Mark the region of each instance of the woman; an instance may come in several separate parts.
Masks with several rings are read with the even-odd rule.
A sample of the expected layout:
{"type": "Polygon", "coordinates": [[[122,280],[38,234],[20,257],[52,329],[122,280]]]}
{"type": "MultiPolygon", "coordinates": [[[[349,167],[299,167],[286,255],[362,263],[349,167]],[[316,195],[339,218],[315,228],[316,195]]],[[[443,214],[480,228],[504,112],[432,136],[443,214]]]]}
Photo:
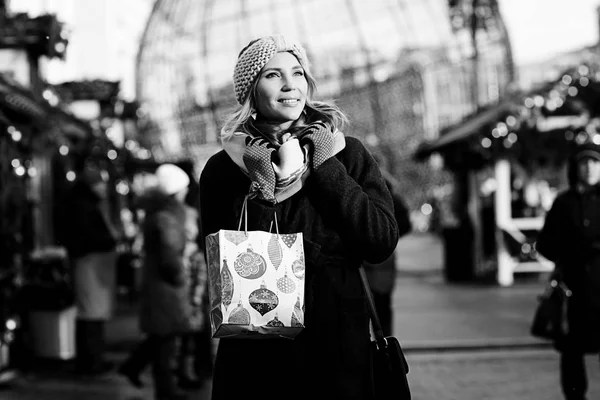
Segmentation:
{"type": "Polygon", "coordinates": [[[64,239],[73,268],[73,283],[77,312],[77,317],[75,333],[76,339],[76,372],[96,375],[112,371],[113,364],[105,359],[105,324],[113,317],[116,293],[116,266],[117,254],[116,247],[121,235],[119,228],[114,224],[110,214],[108,198],[108,173],[93,166],[86,164],[65,203],[64,211],[68,221],[64,239]]]}
{"type": "Polygon", "coordinates": [[[600,146],[590,143],[578,147],[569,160],[569,189],[558,195],[546,217],[545,223],[537,242],[537,250],[556,264],[555,276],[560,276],[572,292],[569,304],[568,318],[570,329],[568,336],[555,342],[555,346],[560,353],[560,375],[562,389],[566,400],[584,400],[587,389],[587,378],[584,355],[588,353],[598,353],[600,349],[600,167],[600,146]]]}
{"type": "Polygon", "coordinates": [[[176,353],[176,346],[179,335],[188,331],[191,307],[187,297],[188,292],[183,261],[184,251],[187,241],[185,226],[186,218],[186,210],[184,202],[190,180],[187,174],[180,168],[172,164],[162,164],[156,171],[158,185],[156,189],[147,193],[143,200],[145,211],[143,226],[144,254],[143,259],[143,279],[141,292],[140,327],[147,337],[130,355],[119,369],[119,373],[128,378],[131,383],[138,387],[142,386],[139,376],[149,361],[152,365],[152,373],[156,400],[184,399],[186,395],[178,391],[172,367],[176,353]]]}
{"type": "Polygon", "coordinates": [[[369,320],[358,268],[364,260],[375,263],[384,261],[394,250],[398,241],[398,232],[391,195],[375,161],[359,140],[342,135],[341,128],[347,117],[336,106],[313,100],[316,84],[310,73],[305,52],[300,46],[280,36],[270,36],[254,40],[240,52],[234,71],[234,90],[240,106],[226,122],[222,131],[223,150],[209,159],[200,177],[200,207],[202,231],[204,236],[222,229],[237,229],[244,198],[250,193],[248,204],[248,229],[267,231],[276,211],[281,233],[303,232],[306,269],[305,308],[305,329],[294,339],[220,339],[213,376],[212,399],[262,398],[270,393],[279,393],[293,399],[320,398],[353,399],[372,399],[369,320]]]}

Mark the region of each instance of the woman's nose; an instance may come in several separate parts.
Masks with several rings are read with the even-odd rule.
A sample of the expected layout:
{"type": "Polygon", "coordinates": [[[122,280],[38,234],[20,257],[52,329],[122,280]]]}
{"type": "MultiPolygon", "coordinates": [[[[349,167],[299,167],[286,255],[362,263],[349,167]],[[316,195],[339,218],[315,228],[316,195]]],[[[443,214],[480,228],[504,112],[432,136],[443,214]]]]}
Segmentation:
{"type": "Polygon", "coordinates": [[[292,77],[290,77],[284,76],[283,81],[283,85],[282,90],[287,91],[293,90],[296,88],[295,83],[292,77]]]}

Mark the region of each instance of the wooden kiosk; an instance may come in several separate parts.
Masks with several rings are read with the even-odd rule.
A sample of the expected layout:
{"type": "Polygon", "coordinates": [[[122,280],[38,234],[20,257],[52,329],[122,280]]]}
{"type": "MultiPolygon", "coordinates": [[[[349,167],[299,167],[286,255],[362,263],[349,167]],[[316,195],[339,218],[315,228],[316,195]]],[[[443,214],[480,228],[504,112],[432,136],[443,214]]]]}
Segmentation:
{"type": "Polygon", "coordinates": [[[445,268],[465,268],[471,270],[460,275],[462,280],[491,280],[502,286],[511,286],[517,273],[551,272],[555,265],[536,252],[536,235],[543,226],[545,214],[549,209],[557,193],[567,188],[566,163],[568,156],[576,145],[590,141],[600,143],[600,72],[597,65],[581,64],[567,70],[556,79],[526,93],[515,93],[497,104],[465,118],[462,122],[443,131],[437,140],[422,143],[416,153],[416,159],[427,160],[432,154],[439,154],[444,162],[444,167],[452,172],[455,178],[450,197],[434,199],[439,209],[453,214],[452,218],[441,218],[455,223],[449,228],[442,223],[442,230],[450,228],[449,235],[444,235],[448,249],[445,268]],[[458,263],[452,253],[462,255],[458,263]],[[466,231],[470,234],[457,234],[466,231]]]}

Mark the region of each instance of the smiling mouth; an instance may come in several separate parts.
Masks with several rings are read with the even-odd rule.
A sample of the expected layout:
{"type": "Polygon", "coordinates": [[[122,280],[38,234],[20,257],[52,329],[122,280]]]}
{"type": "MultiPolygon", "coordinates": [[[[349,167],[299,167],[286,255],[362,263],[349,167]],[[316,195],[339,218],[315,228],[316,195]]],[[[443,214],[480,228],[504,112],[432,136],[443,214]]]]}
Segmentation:
{"type": "Polygon", "coordinates": [[[281,103],[285,105],[294,105],[298,104],[300,100],[298,99],[280,99],[282,100],[277,100],[281,103]]]}

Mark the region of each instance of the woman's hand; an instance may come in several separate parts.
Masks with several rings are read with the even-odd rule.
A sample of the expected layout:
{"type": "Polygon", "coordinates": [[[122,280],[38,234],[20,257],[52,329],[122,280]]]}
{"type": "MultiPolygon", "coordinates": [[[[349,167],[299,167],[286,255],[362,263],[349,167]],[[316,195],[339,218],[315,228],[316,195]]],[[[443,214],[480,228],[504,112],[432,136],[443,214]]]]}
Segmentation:
{"type": "Polygon", "coordinates": [[[278,162],[273,164],[277,178],[284,178],[289,176],[304,166],[304,154],[297,138],[289,138],[278,148],[278,162]]]}

